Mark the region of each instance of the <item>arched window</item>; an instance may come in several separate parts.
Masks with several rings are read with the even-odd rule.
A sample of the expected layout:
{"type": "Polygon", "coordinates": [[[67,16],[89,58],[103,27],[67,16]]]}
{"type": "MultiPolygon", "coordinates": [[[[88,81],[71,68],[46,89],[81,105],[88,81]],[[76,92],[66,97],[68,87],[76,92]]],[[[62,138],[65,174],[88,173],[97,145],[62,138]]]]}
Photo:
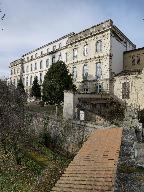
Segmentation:
{"type": "Polygon", "coordinates": [[[33,67],[31,63],[31,71],[33,71],[33,67]]]}
{"type": "Polygon", "coordinates": [[[100,40],[99,39],[96,43],[96,52],[101,52],[102,50],[102,41],[100,40]]]}
{"type": "Polygon", "coordinates": [[[76,80],[77,76],[77,70],[75,66],[73,66],[72,71],[72,75],[74,82],[76,80]]]}
{"type": "Polygon", "coordinates": [[[42,61],[40,61],[40,69],[42,69],[42,61]]]}
{"type": "Polygon", "coordinates": [[[83,69],[83,80],[87,80],[88,76],[88,68],[87,64],[84,64],[83,69]]]}
{"type": "Polygon", "coordinates": [[[96,63],[96,78],[97,80],[102,79],[102,74],[101,63],[99,62],[100,63],[96,63]]]}

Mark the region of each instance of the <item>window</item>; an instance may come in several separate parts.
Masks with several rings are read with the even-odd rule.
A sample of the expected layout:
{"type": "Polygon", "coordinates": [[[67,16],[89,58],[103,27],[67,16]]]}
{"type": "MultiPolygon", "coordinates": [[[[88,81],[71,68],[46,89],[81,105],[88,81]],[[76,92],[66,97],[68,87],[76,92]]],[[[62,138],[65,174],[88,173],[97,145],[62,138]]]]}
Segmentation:
{"type": "Polygon", "coordinates": [[[37,52],[35,55],[35,58],[37,58],[37,52]]]}
{"type": "Polygon", "coordinates": [[[49,59],[47,59],[46,62],[46,68],[50,67],[49,66],[49,59]]]}
{"type": "Polygon", "coordinates": [[[83,69],[83,80],[87,80],[88,76],[88,68],[87,64],[84,64],[83,69]]]}
{"type": "Polygon", "coordinates": [[[53,51],[57,50],[56,49],[56,46],[53,46],[53,51]]]}
{"type": "Polygon", "coordinates": [[[41,55],[43,55],[43,51],[41,51],[41,55]]]}
{"type": "Polygon", "coordinates": [[[132,65],[135,65],[135,56],[132,56],[132,65]]]}
{"type": "Polygon", "coordinates": [[[96,84],[96,93],[101,93],[102,91],[102,85],[100,84],[96,84]]]}
{"type": "Polygon", "coordinates": [[[100,40],[99,39],[96,43],[96,52],[101,52],[102,50],[102,41],[100,40]]]}
{"type": "Polygon", "coordinates": [[[58,60],[62,60],[62,56],[61,53],[59,53],[58,60]]]}
{"type": "Polygon", "coordinates": [[[35,70],[37,70],[37,63],[35,63],[35,70]]]}
{"type": "Polygon", "coordinates": [[[83,55],[85,56],[88,55],[88,50],[87,45],[84,45],[83,55]]]}
{"type": "Polygon", "coordinates": [[[22,68],[23,73],[25,73],[25,67],[23,65],[22,68]]]}
{"type": "Polygon", "coordinates": [[[18,75],[20,71],[18,67],[17,72],[18,75]]]}
{"type": "Polygon", "coordinates": [[[55,63],[55,55],[53,55],[52,58],[52,63],[55,63]]]}
{"type": "Polygon", "coordinates": [[[23,84],[25,87],[25,78],[23,78],[23,84]]]}
{"type": "Polygon", "coordinates": [[[140,58],[141,57],[137,56],[137,63],[139,66],[140,62],[140,58]]]}
{"type": "Polygon", "coordinates": [[[26,86],[28,86],[28,75],[26,78],[26,86]]]}
{"type": "Polygon", "coordinates": [[[15,68],[14,70],[14,75],[15,73],[15,68]]]}
{"type": "Polygon", "coordinates": [[[49,53],[49,48],[47,48],[47,53],[49,53]]]}
{"type": "Polygon", "coordinates": [[[32,84],[32,75],[30,78],[30,87],[32,84]]]}
{"type": "Polygon", "coordinates": [[[11,70],[11,76],[13,74],[13,70],[11,70]]]}
{"type": "Polygon", "coordinates": [[[102,79],[102,74],[101,63],[96,63],[96,78],[97,80],[102,79]]]}
{"type": "Polygon", "coordinates": [[[33,67],[31,63],[31,71],[33,71],[33,67]]]}
{"type": "Polygon", "coordinates": [[[77,49],[75,49],[77,48],[73,49],[73,61],[76,57],[77,59],[77,49]]]}
{"type": "Polygon", "coordinates": [[[77,70],[75,66],[72,68],[72,75],[74,82],[76,80],[77,76],[77,70]]]}
{"type": "Polygon", "coordinates": [[[42,63],[42,61],[40,61],[40,69],[42,69],[43,68],[42,63]]]}
{"type": "Polygon", "coordinates": [[[31,57],[31,60],[33,60],[33,54],[31,57]]]}
{"type": "Polygon", "coordinates": [[[129,82],[125,82],[123,83],[122,84],[122,99],[129,99],[129,97],[130,87],[129,82]]]}
{"type": "Polygon", "coordinates": [[[67,63],[68,59],[68,56],[66,51],[65,56],[65,60],[67,63]]]}
{"type": "Polygon", "coordinates": [[[29,57],[27,57],[27,61],[29,61],[29,57]]]}
{"type": "Polygon", "coordinates": [[[29,72],[29,66],[26,67],[26,72],[29,72]]]}
{"type": "Polygon", "coordinates": [[[42,83],[42,73],[40,73],[40,83],[42,83]]]}
{"type": "Polygon", "coordinates": [[[13,82],[14,86],[16,86],[16,82],[15,78],[13,82]]]}
{"type": "Polygon", "coordinates": [[[61,43],[59,43],[59,48],[61,48],[61,43]]]}

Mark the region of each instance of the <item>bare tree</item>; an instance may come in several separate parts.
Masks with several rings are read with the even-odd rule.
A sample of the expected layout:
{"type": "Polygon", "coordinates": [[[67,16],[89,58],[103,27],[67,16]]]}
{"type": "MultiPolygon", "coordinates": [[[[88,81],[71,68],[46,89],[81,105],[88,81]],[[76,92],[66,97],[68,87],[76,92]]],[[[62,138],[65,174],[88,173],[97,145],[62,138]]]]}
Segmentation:
{"type": "Polygon", "coordinates": [[[8,86],[3,82],[0,79],[0,142],[6,154],[10,150],[14,155],[16,159],[17,164],[21,164],[21,156],[25,148],[25,146],[29,145],[30,141],[31,134],[29,129],[25,120],[25,110],[24,101],[20,92],[12,85],[8,86]]]}

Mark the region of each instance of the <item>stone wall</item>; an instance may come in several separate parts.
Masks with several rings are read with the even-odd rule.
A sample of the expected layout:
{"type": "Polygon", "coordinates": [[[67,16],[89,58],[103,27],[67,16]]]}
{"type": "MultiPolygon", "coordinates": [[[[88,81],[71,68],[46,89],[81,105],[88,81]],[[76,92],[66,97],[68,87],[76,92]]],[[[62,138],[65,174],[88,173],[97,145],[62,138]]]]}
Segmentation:
{"type": "Polygon", "coordinates": [[[144,84],[144,71],[141,73],[136,72],[131,74],[126,74],[114,77],[113,82],[113,94],[123,101],[126,102],[127,105],[133,108],[136,108],[141,110],[144,109],[144,104],[143,100],[144,96],[144,88],[143,90],[144,84]],[[129,83],[129,98],[122,99],[122,84],[123,83],[125,82],[129,83]]]}

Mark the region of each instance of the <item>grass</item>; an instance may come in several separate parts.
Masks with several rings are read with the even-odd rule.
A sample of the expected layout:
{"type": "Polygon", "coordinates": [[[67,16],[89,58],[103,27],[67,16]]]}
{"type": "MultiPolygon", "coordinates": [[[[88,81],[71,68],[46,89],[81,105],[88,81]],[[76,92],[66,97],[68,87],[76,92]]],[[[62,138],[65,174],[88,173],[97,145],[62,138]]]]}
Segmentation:
{"type": "MultiPolygon", "coordinates": [[[[43,107],[37,104],[30,103],[25,107],[29,110],[27,111],[34,112],[47,112],[47,114],[50,114],[48,115],[52,114],[56,114],[56,106],[54,105],[46,105],[43,107]]],[[[63,107],[62,106],[58,106],[57,109],[57,114],[58,116],[62,116],[63,111],[63,107]]]]}
{"type": "Polygon", "coordinates": [[[0,173],[0,191],[3,192],[38,192],[51,191],[51,189],[54,185],[70,162],[72,160],[55,153],[41,144],[37,144],[36,148],[38,148],[38,150],[30,149],[32,150],[26,150],[26,153],[22,161],[22,165],[16,165],[16,163],[12,154],[9,154],[5,155],[0,149],[0,158],[1,162],[0,173]]]}
{"type": "Polygon", "coordinates": [[[139,167],[129,166],[122,165],[119,169],[120,173],[128,173],[126,174],[135,173],[144,173],[144,168],[143,167],[139,167]]]}

